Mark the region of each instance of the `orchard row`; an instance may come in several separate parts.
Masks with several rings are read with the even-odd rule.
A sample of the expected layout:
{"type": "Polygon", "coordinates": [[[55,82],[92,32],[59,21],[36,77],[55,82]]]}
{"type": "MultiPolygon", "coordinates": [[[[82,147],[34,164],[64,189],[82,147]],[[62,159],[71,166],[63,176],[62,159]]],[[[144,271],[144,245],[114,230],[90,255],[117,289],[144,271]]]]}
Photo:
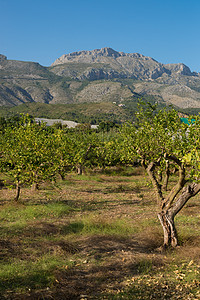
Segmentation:
{"type": "Polygon", "coordinates": [[[0,150],[1,172],[8,172],[16,182],[16,201],[20,194],[20,186],[24,183],[37,186],[41,181],[54,180],[59,176],[63,178],[68,171],[77,168],[80,174],[83,167],[98,167],[103,168],[120,164],[134,165],[136,161],[143,165],[148,174],[156,193],[159,210],[158,217],[163,228],[164,236],[164,247],[175,246],[179,243],[174,223],[174,218],[191,197],[195,196],[200,190],[200,120],[198,116],[188,121],[190,125],[182,123],[175,110],[158,110],[152,105],[147,106],[141,105],[136,115],[137,121],[133,124],[126,124],[107,133],[88,130],[72,130],[60,128],[51,128],[43,124],[37,124],[28,116],[22,116],[19,124],[5,127],[0,136],[0,150]],[[171,175],[177,179],[173,187],[167,187],[171,175]]]}

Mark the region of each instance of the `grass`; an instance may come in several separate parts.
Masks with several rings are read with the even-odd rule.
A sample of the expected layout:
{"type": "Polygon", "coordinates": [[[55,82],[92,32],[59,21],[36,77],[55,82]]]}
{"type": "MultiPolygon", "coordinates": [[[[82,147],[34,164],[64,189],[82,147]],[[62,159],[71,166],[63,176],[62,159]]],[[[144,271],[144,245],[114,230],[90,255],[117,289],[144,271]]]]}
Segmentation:
{"type": "Polygon", "coordinates": [[[55,186],[50,183],[43,183],[38,191],[33,192],[27,187],[23,187],[20,201],[16,204],[12,202],[14,191],[5,187],[1,188],[0,201],[0,299],[80,299],[82,294],[88,299],[199,299],[200,262],[199,235],[199,200],[198,195],[190,201],[177,217],[175,221],[179,235],[181,247],[162,253],[158,250],[162,242],[162,229],[157,218],[157,212],[155,196],[149,187],[148,179],[143,175],[141,168],[129,169],[108,170],[104,172],[95,172],[81,176],[69,174],[64,181],[58,181],[55,186]]]}
{"type": "Polygon", "coordinates": [[[24,261],[14,260],[4,264],[1,264],[0,277],[1,277],[0,288],[1,290],[5,290],[10,289],[18,291],[25,291],[30,289],[34,289],[44,287],[48,285],[51,286],[55,280],[55,276],[54,276],[53,272],[56,268],[61,267],[67,263],[63,258],[63,261],[51,255],[46,255],[36,261],[24,261]]]}
{"type": "Polygon", "coordinates": [[[0,220],[2,222],[15,222],[20,220],[20,222],[31,221],[35,220],[46,219],[50,217],[53,218],[59,218],[73,210],[73,208],[68,205],[67,205],[60,203],[51,203],[44,205],[40,204],[36,205],[26,205],[28,206],[22,205],[17,206],[9,205],[1,209],[0,220]]]}
{"type": "Polygon", "coordinates": [[[129,236],[134,233],[138,232],[138,228],[129,223],[124,219],[115,220],[109,221],[111,220],[105,220],[103,217],[94,215],[92,216],[83,218],[83,219],[75,221],[70,223],[66,226],[62,228],[62,233],[65,234],[69,234],[71,233],[85,235],[108,235],[115,236],[113,235],[120,236],[129,236]]]}

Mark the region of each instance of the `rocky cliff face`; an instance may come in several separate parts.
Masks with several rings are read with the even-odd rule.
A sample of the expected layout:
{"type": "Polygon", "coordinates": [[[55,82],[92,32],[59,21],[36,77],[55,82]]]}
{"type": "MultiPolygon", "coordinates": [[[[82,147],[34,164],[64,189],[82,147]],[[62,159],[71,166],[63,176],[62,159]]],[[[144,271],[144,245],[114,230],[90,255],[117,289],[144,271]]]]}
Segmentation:
{"type": "Polygon", "coordinates": [[[94,65],[93,69],[88,68],[81,74],[74,74],[78,79],[86,78],[90,80],[96,80],[100,77],[104,79],[113,78],[133,78],[142,80],[149,79],[156,79],[164,74],[168,76],[178,74],[190,76],[194,75],[186,65],[180,63],[178,64],[168,64],[164,65],[149,57],[147,57],[137,53],[130,53],[118,52],[110,48],[103,48],[90,51],[84,51],[76,52],[64,55],[57,59],[52,65],[52,67],[65,64],[65,69],[69,68],[69,63],[85,64],[89,64],[94,65]],[[99,69],[94,68],[95,64],[105,64],[99,69]],[[107,70],[108,66],[111,69],[107,70]],[[98,75],[101,73],[101,76],[98,75]]]}
{"type": "Polygon", "coordinates": [[[118,52],[110,48],[104,48],[91,51],[82,51],[64,55],[57,59],[52,65],[52,67],[65,64],[67,69],[70,63],[83,64],[89,64],[94,66],[91,71],[91,66],[85,70],[82,74],[76,74],[79,79],[85,78],[94,80],[99,79],[99,73],[103,74],[102,75],[103,79],[118,78],[129,78],[146,79],[150,78],[154,79],[161,75],[166,71],[163,65],[149,57],[146,57],[140,54],[136,53],[130,53],[118,52]],[[95,66],[97,64],[101,64],[101,68],[98,68],[98,71],[94,72],[95,66]]]}
{"type": "Polygon", "coordinates": [[[139,99],[144,95],[151,95],[158,98],[167,103],[171,103],[184,108],[191,107],[200,107],[200,77],[198,73],[192,72],[187,66],[182,63],[174,64],[163,64],[158,62],[152,58],[136,53],[130,53],[118,52],[110,48],[103,48],[90,51],[81,51],[63,55],[54,62],[50,68],[44,67],[37,63],[15,61],[7,60],[6,56],[0,54],[0,105],[17,105],[27,102],[62,103],[92,102],[111,101],[123,102],[125,100],[130,100],[137,94],[139,99]]]}

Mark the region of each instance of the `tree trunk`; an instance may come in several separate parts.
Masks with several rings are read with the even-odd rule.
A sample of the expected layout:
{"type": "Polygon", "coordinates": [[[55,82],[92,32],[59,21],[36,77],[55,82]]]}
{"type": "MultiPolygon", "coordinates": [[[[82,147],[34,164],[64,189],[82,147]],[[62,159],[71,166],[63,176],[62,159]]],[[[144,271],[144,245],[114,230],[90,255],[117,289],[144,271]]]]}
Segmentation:
{"type": "Polygon", "coordinates": [[[164,181],[163,186],[163,188],[166,192],[167,190],[169,179],[170,173],[169,166],[169,162],[170,161],[166,160],[166,168],[164,181]]]}
{"type": "Polygon", "coordinates": [[[34,182],[36,183],[33,183],[31,188],[34,192],[35,191],[39,189],[39,187],[38,183],[34,182]]]}
{"type": "MultiPolygon", "coordinates": [[[[185,168],[183,162],[173,155],[169,155],[165,154],[164,156],[166,161],[171,160],[178,165],[179,169],[179,176],[178,181],[172,189],[169,194],[165,199],[163,196],[161,186],[156,178],[154,171],[156,166],[160,161],[155,162],[151,162],[148,166],[144,165],[149,176],[152,182],[157,195],[157,199],[158,203],[161,208],[161,212],[158,215],[159,220],[163,229],[164,235],[164,241],[163,248],[174,247],[178,246],[178,239],[176,230],[174,222],[174,218],[178,213],[184,206],[190,198],[195,196],[196,194],[200,192],[200,183],[194,183],[196,182],[189,183],[186,187],[187,180],[185,180],[185,168]]],[[[166,164],[166,171],[168,167],[166,164]]]]}
{"type": "Polygon", "coordinates": [[[163,176],[162,172],[159,172],[158,175],[158,180],[160,184],[162,181],[163,176]]]}
{"type": "Polygon", "coordinates": [[[194,197],[200,190],[200,182],[199,184],[195,183],[191,183],[185,187],[181,192],[179,196],[166,211],[162,209],[162,212],[158,214],[158,217],[162,226],[164,234],[164,243],[163,247],[166,248],[170,246],[175,248],[178,244],[178,239],[176,230],[174,222],[174,218],[178,213],[184,206],[190,198],[194,197]]]}
{"type": "Polygon", "coordinates": [[[174,248],[175,247],[178,245],[178,239],[176,230],[174,222],[174,218],[173,216],[169,216],[166,212],[162,212],[158,214],[158,217],[163,229],[164,237],[164,242],[163,246],[165,249],[169,247],[170,246],[174,248]]]}
{"type": "Polygon", "coordinates": [[[83,169],[81,165],[77,166],[77,173],[78,175],[82,175],[83,171],[83,169]]]}
{"type": "Polygon", "coordinates": [[[16,202],[19,200],[20,192],[20,188],[21,190],[19,180],[16,185],[16,195],[14,199],[16,202]]]}

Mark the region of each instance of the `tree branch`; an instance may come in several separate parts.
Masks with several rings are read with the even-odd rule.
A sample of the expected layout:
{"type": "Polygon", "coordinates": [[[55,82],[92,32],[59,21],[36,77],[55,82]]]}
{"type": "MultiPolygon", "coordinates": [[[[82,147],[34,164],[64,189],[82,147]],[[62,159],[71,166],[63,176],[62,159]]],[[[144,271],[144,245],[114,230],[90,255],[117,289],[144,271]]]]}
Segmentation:
{"type": "Polygon", "coordinates": [[[166,209],[164,210],[168,210],[171,206],[174,200],[177,195],[181,190],[184,186],[187,181],[185,179],[185,169],[183,164],[176,156],[172,155],[164,154],[165,159],[171,160],[177,164],[179,168],[179,179],[177,183],[171,191],[168,196],[163,203],[163,207],[161,207],[166,209]]]}
{"type": "Polygon", "coordinates": [[[168,183],[170,174],[169,165],[169,161],[167,158],[166,163],[166,168],[164,181],[163,186],[163,188],[166,192],[167,191],[168,183]]]}
{"type": "Polygon", "coordinates": [[[161,186],[158,182],[154,173],[155,167],[160,163],[160,159],[157,163],[153,162],[150,163],[146,169],[147,172],[151,180],[157,195],[157,198],[158,204],[161,204],[164,200],[162,192],[161,186]]]}
{"type": "Polygon", "coordinates": [[[169,210],[168,213],[169,215],[174,217],[182,208],[187,202],[190,198],[194,197],[200,190],[200,183],[192,183],[190,184],[184,188],[181,194],[177,200],[169,210]]]}

